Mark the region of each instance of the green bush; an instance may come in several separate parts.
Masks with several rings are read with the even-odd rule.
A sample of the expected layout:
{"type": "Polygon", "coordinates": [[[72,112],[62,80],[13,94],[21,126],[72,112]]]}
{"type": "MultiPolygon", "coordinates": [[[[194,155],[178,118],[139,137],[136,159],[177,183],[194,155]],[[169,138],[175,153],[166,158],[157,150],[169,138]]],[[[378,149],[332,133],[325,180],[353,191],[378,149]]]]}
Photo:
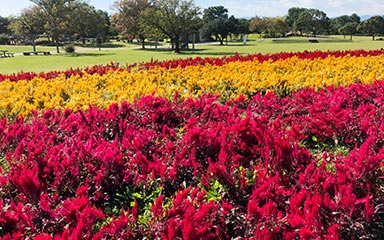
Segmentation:
{"type": "Polygon", "coordinates": [[[75,46],[73,44],[69,44],[67,45],[66,45],[63,47],[65,52],[70,53],[76,52],[75,51],[75,46]]]}
{"type": "Polygon", "coordinates": [[[0,35],[0,43],[1,45],[5,45],[9,44],[9,37],[5,35],[0,35]]]}

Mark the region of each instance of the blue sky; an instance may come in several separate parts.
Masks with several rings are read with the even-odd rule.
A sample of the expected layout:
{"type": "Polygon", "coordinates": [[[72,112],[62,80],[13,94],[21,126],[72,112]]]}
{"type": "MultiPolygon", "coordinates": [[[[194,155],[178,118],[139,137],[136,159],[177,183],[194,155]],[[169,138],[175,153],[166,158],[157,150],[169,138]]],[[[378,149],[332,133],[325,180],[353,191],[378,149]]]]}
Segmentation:
{"type": "MultiPolygon", "coordinates": [[[[346,14],[356,13],[361,16],[366,15],[384,15],[384,0],[237,0],[223,0],[211,1],[195,0],[196,5],[202,8],[206,8],[210,6],[216,6],[221,5],[229,9],[229,14],[239,18],[241,17],[266,16],[281,16],[285,15],[290,7],[298,7],[315,8],[324,11],[330,17],[334,17],[346,14]]],[[[29,7],[33,5],[29,0],[0,0],[0,16],[6,17],[12,15],[19,15],[22,9],[29,7]]],[[[87,1],[98,9],[105,10],[109,12],[113,12],[111,7],[116,0],[89,0],[87,1]]]]}

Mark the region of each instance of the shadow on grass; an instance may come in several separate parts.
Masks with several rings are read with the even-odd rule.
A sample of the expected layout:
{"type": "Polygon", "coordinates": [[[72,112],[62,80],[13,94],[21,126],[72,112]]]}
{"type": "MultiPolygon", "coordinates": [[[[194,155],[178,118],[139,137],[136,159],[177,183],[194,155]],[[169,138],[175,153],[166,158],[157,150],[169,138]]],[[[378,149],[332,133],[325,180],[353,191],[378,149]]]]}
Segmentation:
{"type": "Polygon", "coordinates": [[[68,57],[96,57],[112,55],[117,55],[114,53],[99,52],[95,53],[97,52],[94,52],[90,53],[74,53],[66,54],[63,56],[68,57]]]}
{"type": "Polygon", "coordinates": [[[181,56],[184,55],[206,56],[218,56],[229,55],[233,55],[237,52],[229,51],[217,51],[213,52],[208,50],[210,49],[202,49],[198,48],[192,49],[191,48],[187,49],[181,49],[181,52],[177,54],[174,49],[168,48],[147,48],[143,49],[139,48],[141,49],[134,49],[133,51],[141,52],[139,51],[151,52],[155,53],[156,52],[164,52],[173,53],[181,56]]]}
{"type": "Polygon", "coordinates": [[[132,50],[134,51],[138,51],[153,52],[174,52],[174,50],[170,48],[166,48],[162,47],[154,48],[155,47],[150,48],[146,47],[147,48],[142,49],[144,48],[137,48],[132,50]]]}
{"type": "MultiPolygon", "coordinates": [[[[127,46],[123,44],[109,43],[102,43],[100,47],[103,48],[113,48],[111,49],[118,48],[122,48],[127,46]]],[[[79,46],[87,48],[95,48],[95,49],[99,48],[99,46],[95,45],[97,44],[88,44],[82,45],[83,44],[79,45],[79,46]]]]}

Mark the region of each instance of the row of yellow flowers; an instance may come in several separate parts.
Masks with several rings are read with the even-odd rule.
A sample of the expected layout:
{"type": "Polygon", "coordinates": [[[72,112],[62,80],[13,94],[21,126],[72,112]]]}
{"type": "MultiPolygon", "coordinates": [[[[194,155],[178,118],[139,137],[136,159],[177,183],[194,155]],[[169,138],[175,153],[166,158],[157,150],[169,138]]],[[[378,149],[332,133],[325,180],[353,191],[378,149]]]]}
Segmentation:
{"type": "Polygon", "coordinates": [[[29,81],[20,81],[16,82],[6,81],[0,83],[0,118],[19,115],[27,116],[32,109],[42,110],[50,108],[57,108],[86,109],[90,104],[104,109],[114,102],[120,102],[125,100],[130,102],[144,95],[153,94],[166,97],[171,99],[176,91],[183,97],[197,97],[205,93],[219,94],[225,98],[232,98],[240,95],[251,96],[259,92],[277,91],[284,92],[296,91],[302,88],[313,88],[317,90],[325,86],[333,85],[338,86],[344,86],[358,82],[369,84],[376,79],[384,79],[384,56],[354,57],[348,55],[343,57],[328,57],[324,59],[301,59],[294,57],[284,60],[259,62],[256,60],[244,62],[231,62],[221,66],[203,65],[175,68],[171,69],[157,68],[148,70],[132,69],[124,71],[111,71],[103,75],[98,74],[66,77],[62,75],[54,79],[48,80],[41,78],[35,78],[29,81]]]}

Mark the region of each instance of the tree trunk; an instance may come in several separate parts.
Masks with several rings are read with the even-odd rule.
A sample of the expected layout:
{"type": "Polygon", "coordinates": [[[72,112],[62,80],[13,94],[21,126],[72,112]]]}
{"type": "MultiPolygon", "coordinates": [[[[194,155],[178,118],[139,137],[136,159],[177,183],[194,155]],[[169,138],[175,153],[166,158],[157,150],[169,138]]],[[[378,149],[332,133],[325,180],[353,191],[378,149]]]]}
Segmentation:
{"type": "Polygon", "coordinates": [[[59,44],[59,43],[58,39],[55,39],[56,49],[57,53],[60,53],[59,44]]]}
{"type": "Polygon", "coordinates": [[[224,45],[223,42],[224,39],[221,37],[219,37],[218,40],[220,41],[220,45],[224,45]]]}
{"type": "Polygon", "coordinates": [[[179,39],[177,36],[174,40],[175,49],[175,53],[180,53],[180,44],[179,39]]]}
{"type": "Polygon", "coordinates": [[[145,38],[140,38],[141,44],[142,45],[141,48],[144,49],[145,49],[145,38]]]}
{"type": "Polygon", "coordinates": [[[33,51],[36,52],[36,45],[35,40],[35,36],[32,36],[32,41],[33,51]]]}
{"type": "Polygon", "coordinates": [[[376,40],[375,39],[375,34],[372,34],[372,41],[376,40]]]}
{"type": "Polygon", "coordinates": [[[174,50],[175,48],[175,41],[172,37],[171,39],[171,49],[174,50]]]}
{"type": "Polygon", "coordinates": [[[351,33],[350,36],[350,40],[352,40],[353,35],[351,33]]]}

